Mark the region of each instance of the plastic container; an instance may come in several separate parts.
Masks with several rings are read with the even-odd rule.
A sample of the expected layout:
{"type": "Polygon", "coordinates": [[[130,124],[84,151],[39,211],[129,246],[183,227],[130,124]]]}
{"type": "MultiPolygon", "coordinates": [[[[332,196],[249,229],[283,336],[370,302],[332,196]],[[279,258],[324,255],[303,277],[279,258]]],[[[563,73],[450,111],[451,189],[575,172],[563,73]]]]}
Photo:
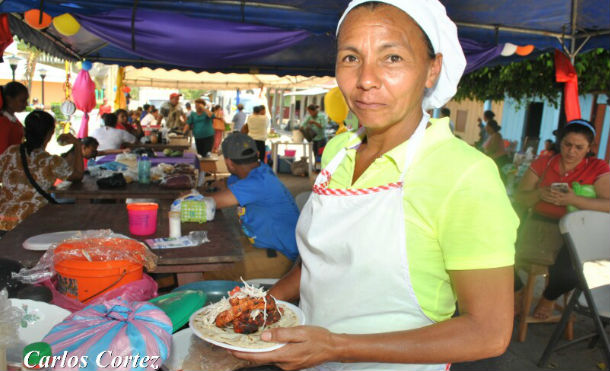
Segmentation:
{"type": "Polygon", "coordinates": [[[191,315],[196,311],[202,308],[206,302],[207,296],[203,291],[184,290],[184,291],[173,292],[150,300],[149,302],[155,305],[165,312],[172,322],[173,328],[173,332],[177,331],[187,323],[191,315]]]}
{"type": "Polygon", "coordinates": [[[150,182],[150,175],[151,163],[147,155],[143,154],[138,161],[138,182],[142,184],[149,184],[150,182]]]}
{"type": "Polygon", "coordinates": [[[128,216],[129,220],[129,229],[131,234],[140,236],[144,236],[156,233],[157,223],[158,204],[154,203],[132,203],[127,205],[128,216]]]}
{"type": "Polygon", "coordinates": [[[169,237],[172,238],[178,238],[182,236],[181,231],[181,221],[180,212],[178,211],[171,211],[167,214],[169,214],[169,237]]]}
{"type": "MultiPolygon", "coordinates": [[[[101,255],[88,254],[89,260],[84,256],[74,256],[55,263],[54,268],[57,273],[58,291],[69,297],[75,298],[82,302],[86,302],[100,294],[128,283],[142,279],[143,271],[143,265],[127,260],[104,261],[105,257],[101,255]]],[[[56,247],[55,254],[84,247],[93,241],[82,240],[62,243],[56,247]]],[[[138,250],[142,248],[138,241],[127,239],[121,239],[123,248],[138,250]]],[[[107,240],[109,247],[115,246],[117,239],[99,239],[98,243],[103,244],[107,240]]]]}
{"type": "Polygon", "coordinates": [[[284,149],[284,156],[289,157],[294,157],[296,154],[296,150],[290,150],[286,149],[285,151],[284,149]]]}

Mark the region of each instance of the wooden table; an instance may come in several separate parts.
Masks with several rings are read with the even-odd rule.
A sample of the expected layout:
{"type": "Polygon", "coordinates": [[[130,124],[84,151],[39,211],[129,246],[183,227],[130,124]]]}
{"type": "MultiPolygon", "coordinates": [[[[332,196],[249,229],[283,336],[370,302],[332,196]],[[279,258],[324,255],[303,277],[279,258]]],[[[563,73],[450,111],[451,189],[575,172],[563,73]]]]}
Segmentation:
{"type": "MultiPolygon", "coordinates": [[[[44,207],[29,217],[0,239],[0,255],[4,258],[16,260],[28,267],[34,266],[44,253],[40,251],[31,251],[23,248],[22,244],[27,238],[44,233],[73,230],[109,229],[141,241],[150,238],[167,237],[169,233],[169,224],[168,220],[169,202],[161,202],[158,214],[156,234],[149,236],[134,236],[129,233],[127,212],[124,204],[49,205],[44,207]]],[[[210,242],[196,247],[156,250],[151,250],[160,257],[155,273],[176,273],[179,285],[203,279],[202,273],[208,271],[222,270],[243,259],[244,251],[241,245],[239,225],[236,216],[227,211],[217,210],[214,220],[203,224],[193,223],[182,223],[183,236],[194,230],[207,230],[210,242]]]]}
{"type": "Polygon", "coordinates": [[[90,200],[99,200],[103,199],[110,200],[124,200],[128,198],[149,199],[174,200],[189,190],[182,189],[169,189],[161,188],[158,183],[142,184],[135,182],[130,183],[121,188],[105,189],[100,189],[96,182],[96,178],[86,174],[81,182],[75,182],[65,189],[53,189],[51,193],[54,193],[56,198],[63,199],[76,199],[77,203],[86,203],[90,200]]]}

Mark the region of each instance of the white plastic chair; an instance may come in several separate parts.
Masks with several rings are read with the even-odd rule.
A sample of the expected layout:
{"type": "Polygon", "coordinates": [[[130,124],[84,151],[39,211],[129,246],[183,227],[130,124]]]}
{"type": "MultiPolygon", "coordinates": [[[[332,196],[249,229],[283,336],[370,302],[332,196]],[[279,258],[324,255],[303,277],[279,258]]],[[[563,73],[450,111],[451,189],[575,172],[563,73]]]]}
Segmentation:
{"type": "Polygon", "coordinates": [[[296,203],[299,210],[300,211],[301,211],[308,199],[311,193],[311,191],[307,191],[305,192],[299,193],[295,198],[295,203],[296,203]]]}
{"type": "Polygon", "coordinates": [[[571,259],[578,276],[578,284],[567,306],[564,310],[561,320],[556,327],[538,363],[538,367],[543,367],[549,359],[552,352],[569,346],[577,342],[592,338],[588,346],[593,347],[598,341],[602,341],[602,351],[606,360],[606,370],[610,364],[610,343],[603,325],[610,323],[610,214],[596,211],[578,211],[566,215],[559,221],[559,227],[570,253],[571,259]],[[595,324],[596,332],[579,338],[555,348],[573,310],[591,317],[595,324]]]}

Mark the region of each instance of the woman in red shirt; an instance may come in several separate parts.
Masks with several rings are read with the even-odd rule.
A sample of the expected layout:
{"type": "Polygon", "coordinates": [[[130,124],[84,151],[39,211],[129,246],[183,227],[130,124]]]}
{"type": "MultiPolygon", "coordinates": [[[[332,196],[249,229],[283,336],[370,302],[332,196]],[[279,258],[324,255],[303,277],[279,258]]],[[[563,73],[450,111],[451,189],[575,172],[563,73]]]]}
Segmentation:
{"type": "Polygon", "coordinates": [[[24,136],[24,130],[23,126],[16,117],[14,113],[24,111],[26,107],[29,96],[27,88],[20,83],[13,81],[0,88],[1,92],[0,113],[0,155],[10,146],[21,143],[24,136]]]}
{"type": "MultiPolygon", "coordinates": [[[[591,150],[595,136],[595,129],[588,121],[578,119],[569,122],[558,135],[559,153],[549,157],[541,157],[532,163],[519,184],[518,191],[515,195],[517,202],[527,207],[532,207],[535,214],[540,217],[558,221],[563,216],[567,213],[566,206],[570,205],[580,209],[610,212],[610,166],[602,160],[595,158],[591,150]],[[594,186],[596,198],[589,198],[576,195],[572,189],[573,183],[594,186]],[[562,190],[557,185],[553,188],[552,183],[565,183],[562,190]]],[[[534,317],[541,319],[547,319],[552,313],[554,302],[559,296],[573,289],[577,282],[577,276],[572,266],[567,248],[562,246],[553,265],[549,267],[549,279],[543,295],[534,312],[534,317]]]]}

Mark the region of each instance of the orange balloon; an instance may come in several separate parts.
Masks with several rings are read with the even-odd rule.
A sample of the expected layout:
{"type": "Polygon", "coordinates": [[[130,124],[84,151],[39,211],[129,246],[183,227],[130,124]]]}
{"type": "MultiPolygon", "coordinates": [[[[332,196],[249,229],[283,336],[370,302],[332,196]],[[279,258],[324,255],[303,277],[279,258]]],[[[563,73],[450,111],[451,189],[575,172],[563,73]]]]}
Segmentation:
{"type": "Polygon", "coordinates": [[[26,23],[33,28],[38,29],[42,29],[46,28],[51,25],[52,20],[51,16],[43,11],[42,14],[42,22],[40,22],[40,9],[32,9],[24,12],[24,18],[26,23]]]}

